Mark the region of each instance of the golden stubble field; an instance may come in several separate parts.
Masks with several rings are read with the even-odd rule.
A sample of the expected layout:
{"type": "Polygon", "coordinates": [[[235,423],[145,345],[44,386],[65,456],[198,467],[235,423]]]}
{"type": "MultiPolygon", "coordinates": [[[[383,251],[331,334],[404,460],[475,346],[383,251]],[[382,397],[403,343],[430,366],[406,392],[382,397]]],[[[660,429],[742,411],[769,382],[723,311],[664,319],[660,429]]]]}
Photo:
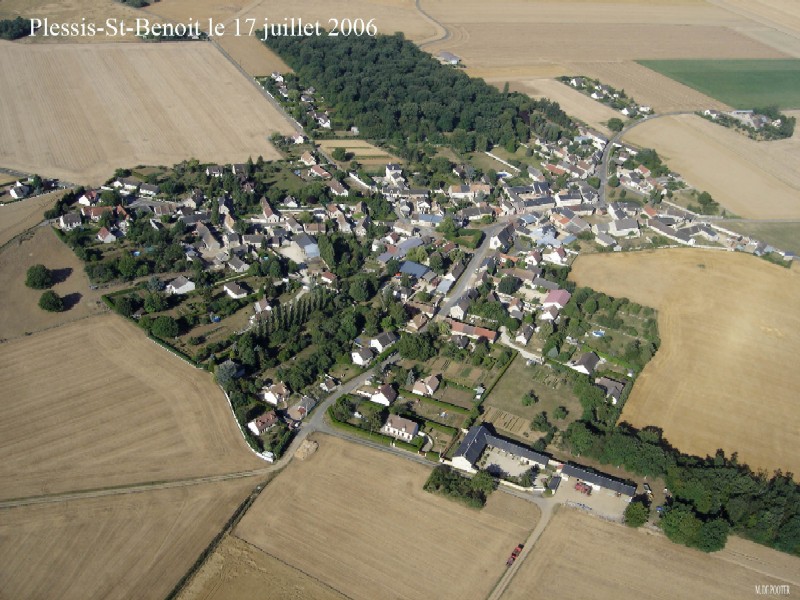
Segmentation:
{"type": "Polygon", "coordinates": [[[796,451],[800,437],[800,371],[797,366],[800,320],[800,276],[795,269],[788,270],[744,254],[686,249],[676,249],[633,253],[584,255],[576,261],[571,276],[576,283],[659,309],[660,350],[639,376],[620,418],[638,427],[652,425],[661,427],[670,443],[682,451],[702,456],[711,455],[720,447],[729,455],[738,451],[740,461],[758,469],[800,472],[800,456],[796,451]]]}
{"type": "Polygon", "coordinates": [[[88,598],[159,600],[165,598],[219,531],[256,484],[251,478],[178,488],[0,510],[0,598],[58,598],[62,600],[84,600],[88,598]]]}
{"type": "Polygon", "coordinates": [[[306,461],[295,461],[264,490],[234,531],[234,535],[355,600],[381,598],[485,598],[506,568],[505,561],[513,547],[527,538],[540,516],[535,505],[496,491],[480,512],[422,490],[431,468],[379,451],[329,437],[320,437],[320,449],[306,461]]]}
{"type": "Polygon", "coordinates": [[[707,554],[672,543],[666,537],[602,520],[579,511],[560,507],[503,596],[503,600],[527,600],[533,597],[552,598],[591,598],[595,600],[671,600],[675,598],[701,598],[709,600],[725,600],[754,597],[756,584],[797,586],[800,582],[800,559],[731,537],[726,550],[712,554],[707,554]]]}
{"type": "Polygon", "coordinates": [[[709,192],[724,208],[742,217],[755,219],[800,218],[800,172],[796,169],[800,159],[800,132],[796,132],[792,138],[775,142],[757,142],[735,131],[705,120],[695,115],[679,115],[660,118],[639,125],[624,136],[625,140],[641,146],[655,148],[671,168],[681,174],[692,187],[709,192]]]}
{"type": "Polygon", "coordinates": [[[198,371],[147,339],[137,327],[112,314],[88,319],[0,344],[0,360],[4,367],[0,373],[0,405],[4,416],[0,424],[0,499],[20,498],[71,491],[187,478],[257,469],[266,465],[247,448],[224,397],[209,374],[198,371]]]}
{"type": "Polygon", "coordinates": [[[245,598],[260,600],[286,599],[291,600],[343,600],[347,598],[333,589],[296,569],[261,551],[254,546],[232,535],[227,535],[178,596],[178,600],[238,600],[245,598]]]}
{"type": "MultiPolygon", "coordinates": [[[[41,0],[1,0],[0,5],[0,19],[17,17],[47,19],[52,23],[81,23],[84,18],[86,23],[104,24],[106,19],[113,18],[133,24],[136,18],[144,16],[141,12],[114,0],[41,0]]],[[[69,41],[81,43],[105,43],[113,40],[125,42],[136,41],[135,37],[130,36],[110,38],[98,35],[93,37],[79,37],[69,38],[69,41]]],[[[40,32],[35,36],[23,38],[19,43],[25,44],[36,43],[64,43],[65,38],[44,36],[40,32]]]]}
{"type": "Polygon", "coordinates": [[[288,134],[294,130],[281,114],[209,43],[141,44],[80,44],[38,45],[0,43],[0,83],[4,90],[4,105],[0,115],[0,165],[27,172],[37,172],[82,184],[97,184],[112,176],[115,168],[143,164],[169,165],[188,158],[218,162],[244,161],[248,156],[272,159],[280,156],[268,139],[273,132],[288,134]]]}

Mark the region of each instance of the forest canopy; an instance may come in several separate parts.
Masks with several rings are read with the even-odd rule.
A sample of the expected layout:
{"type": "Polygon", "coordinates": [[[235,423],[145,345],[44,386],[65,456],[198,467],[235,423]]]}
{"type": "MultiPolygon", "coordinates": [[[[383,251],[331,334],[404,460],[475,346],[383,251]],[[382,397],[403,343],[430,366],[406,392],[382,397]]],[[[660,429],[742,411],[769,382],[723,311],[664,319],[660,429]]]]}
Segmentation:
{"type": "Polygon", "coordinates": [[[557,103],[544,99],[536,100],[518,93],[501,92],[480,79],[471,78],[461,71],[441,64],[398,33],[392,36],[360,37],[270,37],[265,43],[293,69],[304,85],[313,85],[331,110],[334,123],[345,127],[355,124],[366,137],[402,144],[409,140],[448,144],[461,151],[486,150],[496,144],[510,149],[531,139],[531,130],[540,137],[553,141],[574,130],[574,123],[557,103]]]}

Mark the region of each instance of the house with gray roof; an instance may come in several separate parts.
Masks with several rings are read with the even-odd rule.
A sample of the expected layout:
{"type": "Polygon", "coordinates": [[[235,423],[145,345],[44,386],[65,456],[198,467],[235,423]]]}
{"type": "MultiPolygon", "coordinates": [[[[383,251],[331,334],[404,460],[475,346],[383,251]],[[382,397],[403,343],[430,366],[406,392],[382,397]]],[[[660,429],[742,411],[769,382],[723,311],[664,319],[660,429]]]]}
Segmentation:
{"type": "Polygon", "coordinates": [[[505,452],[513,458],[520,459],[544,469],[549,463],[551,458],[523,446],[491,434],[487,428],[482,425],[476,425],[470,429],[454,454],[451,463],[453,467],[469,472],[475,472],[475,465],[488,446],[492,447],[505,452]]]}
{"type": "Polygon", "coordinates": [[[594,472],[580,466],[567,464],[563,466],[560,474],[562,479],[567,480],[573,478],[586,483],[596,490],[604,489],[616,494],[627,496],[632,499],[636,492],[636,486],[628,484],[601,473],[594,472]]]}

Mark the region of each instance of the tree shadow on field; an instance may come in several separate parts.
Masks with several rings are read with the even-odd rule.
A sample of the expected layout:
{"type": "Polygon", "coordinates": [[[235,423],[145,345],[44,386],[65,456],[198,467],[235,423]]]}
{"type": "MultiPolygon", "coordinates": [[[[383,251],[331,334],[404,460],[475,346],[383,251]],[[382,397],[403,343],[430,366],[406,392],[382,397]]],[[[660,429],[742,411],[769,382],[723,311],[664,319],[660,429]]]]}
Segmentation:
{"type": "Polygon", "coordinates": [[[66,268],[56,269],[52,270],[51,273],[53,284],[59,284],[65,282],[73,272],[73,268],[67,267],[66,268]]]}
{"type": "Polygon", "coordinates": [[[78,304],[82,298],[82,294],[76,292],[65,295],[62,299],[63,303],[64,311],[70,310],[78,304]]]}

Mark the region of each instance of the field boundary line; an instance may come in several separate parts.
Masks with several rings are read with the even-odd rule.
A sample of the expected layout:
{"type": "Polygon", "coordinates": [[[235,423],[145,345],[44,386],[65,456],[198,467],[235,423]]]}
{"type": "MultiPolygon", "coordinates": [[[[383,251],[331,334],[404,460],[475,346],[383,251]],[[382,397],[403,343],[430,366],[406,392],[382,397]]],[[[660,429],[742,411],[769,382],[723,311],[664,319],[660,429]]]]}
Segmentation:
{"type": "Polygon", "coordinates": [[[301,125],[285,111],[285,110],[269,92],[257,81],[255,77],[250,76],[215,39],[211,38],[209,40],[212,46],[217,49],[224,58],[259,91],[262,96],[279,112],[280,116],[286,120],[299,134],[307,135],[301,125]]]}
{"type": "Polygon", "coordinates": [[[265,489],[269,482],[257,486],[250,493],[245,500],[241,502],[232,515],[226,522],[223,527],[200,554],[196,560],[186,573],[181,578],[173,588],[171,592],[167,595],[165,600],[174,600],[194,577],[217,548],[226,535],[237,525],[264,489],[265,489]]]}
{"type": "Polygon", "coordinates": [[[190,478],[146,482],[122,484],[113,486],[83,490],[77,490],[54,493],[52,494],[0,500],[0,510],[36,505],[128,494],[141,493],[157,490],[162,490],[206,484],[258,476],[268,474],[273,471],[268,468],[245,471],[232,472],[215,475],[206,475],[190,478]]]}
{"type": "Polygon", "coordinates": [[[232,532],[229,534],[255,550],[264,555],[274,559],[279,562],[321,584],[325,587],[350,600],[354,600],[352,597],[334,587],[328,583],[276,556],[232,532]]]}

